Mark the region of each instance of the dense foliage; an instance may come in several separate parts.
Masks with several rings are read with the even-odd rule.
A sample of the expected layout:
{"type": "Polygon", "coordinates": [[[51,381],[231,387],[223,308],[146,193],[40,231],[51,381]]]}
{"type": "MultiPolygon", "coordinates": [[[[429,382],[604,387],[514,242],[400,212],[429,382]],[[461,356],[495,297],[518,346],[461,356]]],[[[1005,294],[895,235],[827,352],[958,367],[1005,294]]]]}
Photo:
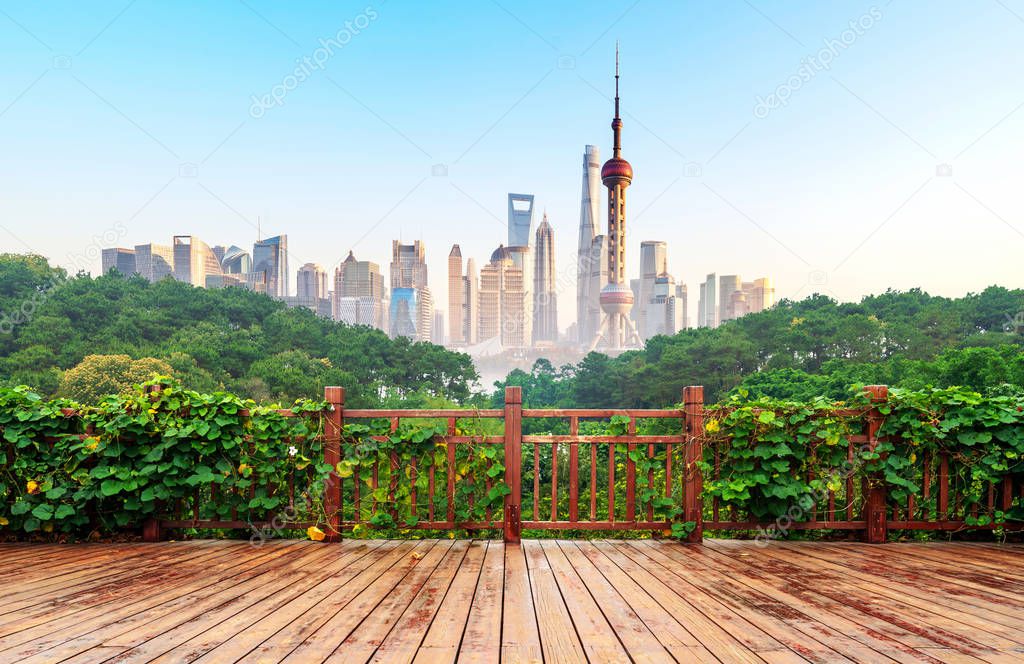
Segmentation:
{"type": "MultiPolygon", "coordinates": [[[[131,394],[106,397],[96,406],[80,406],[67,400],[46,401],[24,388],[0,388],[0,524],[28,532],[106,533],[141,525],[147,517],[172,513],[197,501],[200,519],[228,519],[234,514],[246,521],[263,519],[288,505],[288,484],[298,475],[300,485],[313,486],[324,481],[331,469],[322,465],[320,402],[298,401],[291,407],[296,417],[286,417],[272,409],[222,392],[203,394],[181,389],[164,378],[156,391],[138,388],[131,394]],[[78,410],[75,418],[64,414],[67,407],[78,410]]],[[[295,506],[308,518],[320,519],[322,489],[313,491],[295,506]]]]}
{"type": "Polygon", "coordinates": [[[537,362],[531,372],[513,371],[494,393],[499,402],[504,385],[522,385],[525,402],[531,407],[661,407],[678,401],[683,385],[704,385],[707,402],[719,401],[741,389],[752,395],[806,401],[818,396],[841,400],[849,396],[851,384],[881,384],[910,388],[965,386],[984,393],[1001,384],[1024,386],[1024,291],[990,287],[981,293],[955,299],[932,296],[917,290],[866,297],[859,303],[840,303],[819,294],[798,302],[782,301],[770,310],[729,321],[715,329],[694,329],[649,340],[643,350],[627,352],[615,358],[592,352],[579,363],[556,368],[544,359],[537,362]]]}
{"type": "Polygon", "coordinates": [[[921,390],[891,389],[887,401],[877,406],[882,421],[877,435],[882,439],[873,450],[857,444],[848,458],[847,436],[864,433],[865,414],[870,406],[863,397],[844,404],[820,398],[807,402],[736,396],[711,411],[717,414],[706,421],[707,442],[703,469],[707,496],[762,522],[787,515],[796,520],[808,520],[812,510],[826,510],[830,491],[839,502],[838,511],[843,512],[847,501],[858,509],[863,499],[861,478],[871,486],[884,486],[891,514],[943,519],[938,500],[939,465],[942,455],[948,459],[949,501],[947,519],[964,519],[970,526],[1024,520],[1024,509],[1019,496],[1009,512],[1001,508],[1003,478],[1009,476],[1018,485],[1024,477],[1024,392],[987,396],[963,387],[921,390]],[[990,490],[993,498],[992,516],[987,515],[990,490]],[[909,497],[913,496],[914,515],[908,515],[909,497]]]}
{"type": "Polygon", "coordinates": [[[86,393],[76,376],[94,375],[97,362],[82,362],[89,356],[128,356],[136,361],[152,357],[170,367],[171,374],[191,389],[203,391],[229,390],[262,401],[320,398],[326,385],[344,385],[351,406],[371,406],[386,401],[443,397],[454,400],[466,400],[477,377],[470,358],[427,343],[413,343],[404,338],[392,340],[376,329],[346,325],[321,318],[306,309],[289,309],[276,300],[240,288],[204,289],[168,279],[152,285],[140,277],[126,278],[115,273],[94,279],[86,275],[70,277],[38,256],[0,254],[0,386],[29,385],[45,396],[58,394],[64,380],[67,394],[88,402],[101,392],[86,393]]]}

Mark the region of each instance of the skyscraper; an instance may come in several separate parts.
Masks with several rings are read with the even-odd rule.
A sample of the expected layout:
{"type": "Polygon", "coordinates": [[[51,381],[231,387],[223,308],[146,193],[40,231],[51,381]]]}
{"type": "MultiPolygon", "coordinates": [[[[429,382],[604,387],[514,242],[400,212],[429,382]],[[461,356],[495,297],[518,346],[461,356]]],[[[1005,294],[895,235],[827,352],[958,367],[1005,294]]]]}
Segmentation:
{"type": "Polygon", "coordinates": [[[611,124],[613,131],[613,157],[603,165],[601,175],[602,181],[608,190],[608,265],[609,283],[601,290],[600,299],[601,308],[605,314],[600,333],[594,342],[594,347],[602,344],[607,351],[614,352],[642,346],[642,342],[629,315],[634,299],[632,291],[624,282],[625,278],[626,234],[625,193],[633,178],[632,166],[621,155],[621,129],[623,124],[620,116],[618,48],[616,50],[616,72],[615,115],[611,124]]]}
{"type": "Polygon", "coordinates": [[[667,256],[667,243],[663,241],[642,241],[640,248],[640,275],[635,319],[637,323],[640,336],[645,339],[657,334],[648,326],[648,319],[656,315],[649,310],[653,300],[655,282],[659,277],[668,273],[667,256]]]}
{"type": "MultiPolygon", "coordinates": [[[[718,309],[718,324],[738,317],[737,314],[735,304],[742,304],[745,297],[742,294],[742,279],[737,275],[722,275],[719,279],[718,296],[719,300],[718,309]],[[734,301],[734,294],[738,292],[742,295],[734,301]]],[[[738,315],[745,313],[745,305],[740,307],[742,312],[738,315]]]]}
{"type": "Polygon", "coordinates": [[[386,311],[383,278],[378,264],[368,261],[358,261],[351,250],[348,256],[334,271],[333,316],[335,320],[342,321],[352,325],[363,325],[385,330],[386,311]]]}
{"type": "Polygon", "coordinates": [[[135,245],[136,263],[136,269],[141,276],[154,283],[168,276],[173,276],[174,270],[174,251],[171,246],[154,244],[135,245]]]}
{"type": "MultiPolygon", "coordinates": [[[[598,146],[586,145],[583,157],[580,218],[577,257],[577,341],[582,345],[589,346],[596,331],[593,320],[599,312],[598,293],[605,283],[597,283],[597,292],[592,293],[592,246],[599,232],[598,223],[600,216],[600,154],[598,146]]],[[[604,262],[603,253],[597,258],[600,263],[604,262]]]]}
{"type": "Polygon", "coordinates": [[[252,259],[254,272],[261,272],[265,274],[266,290],[267,294],[277,297],[285,297],[289,295],[289,282],[287,238],[286,234],[277,236],[258,241],[254,245],[252,259]]]}
{"type": "Polygon", "coordinates": [[[509,193],[508,198],[508,247],[529,246],[531,240],[534,204],[534,195],[509,193]]]}
{"type": "Polygon", "coordinates": [[[328,297],[328,274],[319,264],[311,263],[306,263],[297,271],[297,296],[301,303],[314,302],[328,297]]]}
{"type": "Polygon", "coordinates": [[[468,345],[476,344],[478,340],[479,282],[475,259],[468,258],[466,264],[466,273],[464,279],[465,294],[464,299],[464,311],[463,322],[464,330],[463,334],[468,345]]]}
{"type": "Polygon", "coordinates": [[[197,237],[193,236],[173,236],[173,271],[175,279],[199,287],[207,287],[207,277],[219,277],[222,273],[220,262],[209,246],[197,237]]]}
{"type": "Polygon", "coordinates": [[[526,322],[528,307],[523,270],[516,265],[508,248],[501,246],[492,253],[490,262],[480,270],[478,339],[483,342],[498,338],[505,349],[522,349],[529,345],[531,340],[527,332],[526,322]]]}
{"type": "Polygon", "coordinates": [[[252,259],[250,253],[234,245],[232,245],[224,251],[221,257],[221,263],[222,271],[226,274],[238,274],[240,275],[252,272],[252,259]]]}
{"type": "Polygon", "coordinates": [[[436,345],[443,346],[445,343],[445,323],[444,312],[441,310],[435,310],[434,314],[434,318],[432,326],[432,335],[431,342],[436,345]]]}
{"type": "Polygon", "coordinates": [[[130,276],[136,273],[136,253],[134,249],[116,247],[112,248],[103,248],[101,254],[101,266],[103,274],[107,274],[111,269],[115,269],[121,274],[125,276],[130,276]]]}
{"type": "Polygon", "coordinates": [[[464,322],[466,298],[465,278],[462,271],[462,256],[460,246],[455,243],[450,251],[448,259],[448,332],[450,344],[454,346],[467,344],[464,322]]]}
{"type": "Polygon", "coordinates": [[[536,257],[534,274],[532,339],[534,344],[558,341],[557,309],[557,294],[555,280],[554,240],[552,229],[545,213],[536,233],[535,249],[536,257]]]}
{"type": "Polygon", "coordinates": [[[698,327],[716,328],[718,325],[717,274],[711,273],[706,276],[706,280],[700,285],[700,289],[698,307],[698,327]]]}
{"type": "Polygon", "coordinates": [[[393,244],[393,255],[390,267],[392,295],[391,310],[391,324],[392,336],[409,336],[420,341],[430,341],[433,318],[433,306],[431,294],[428,285],[428,272],[425,260],[425,249],[422,243],[418,240],[411,244],[404,244],[396,240],[393,244]],[[413,295],[403,292],[399,294],[401,301],[395,304],[395,292],[400,289],[412,289],[416,291],[413,295]],[[412,317],[412,324],[395,320],[395,314],[412,317]],[[414,334],[407,334],[409,329],[415,329],[414,334]],[[414,306],[414,310],[407,309],[414,306]]]}

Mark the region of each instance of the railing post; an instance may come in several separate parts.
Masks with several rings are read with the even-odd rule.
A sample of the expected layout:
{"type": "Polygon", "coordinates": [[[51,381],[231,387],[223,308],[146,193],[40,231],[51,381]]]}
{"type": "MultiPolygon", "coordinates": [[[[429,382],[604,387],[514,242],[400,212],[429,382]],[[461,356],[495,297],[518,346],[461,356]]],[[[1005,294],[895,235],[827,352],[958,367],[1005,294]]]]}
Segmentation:
{"type": "MultiPolygon", "coordinates": [[[[868,487],[864,505],[863,517],[866,523],[864,538],[865,542],[872,543],[885,543],[887,539],[887,510],[886,506],[887,494],[885,485],[881,481],[881,477],[868,477],[868,487]]],[[[872,405],[871,410],[867,413],[865,429],[868,449],[873,452],[878,443],[877,434],[885,417],[878,411],[878,404],[883,403],[888,400],[888,387],[883,385],[871,385],[864,388],[872,405]]]]}
{"type": "Polygon", "coordinates": [[[704,428],[703,417],[703,386],[688,386],[683,389],[682,398],[684,409],[684,428],[687,439],[684,458],[685,462],[684,476],[686,479],[684,497],[684,521],[692,522],[696,525],[685,540],[690,543],[701,543],[703,538],[703,490],[702,475],[699,464],[703,457],[704,428]]]}
{"type": "MultiPolygon", "coordinates": [[[[143,542],[158,542],[163,540],[164,535],[159,514],[146,518],[143,524],[143,542]]],[[[160,391],[160,385],[150,385],[145,388],[146,394],[152,394],[160,391]]],[[[159,502],[156,508],[160,508],[159,502]]]]}
{"type": "Polygon", "coordinates": [[[504,507],[504,542],[509,543],[519,543],[521,532],[521,495],[522,491],[521,478],[522,420],[522,399],[521,386],[506,387],[504,415],[504,450],[505,482],[511,492],[505,496],[504,507]]]}
{"type": "Polygon", "coordinates": [[[324,463],[330,465],[332,470],[327,480],[324,499],[324,506],[327,519],[327,531],[325,540],[329,542],[341,542],[342,479],[337,471],[337,466],[341,460],[341,436],[343,425],[344,401],[344,388],[336,386],[325,387],[325,400],[330,406],[325,420],[323,450],[324,463]]]}

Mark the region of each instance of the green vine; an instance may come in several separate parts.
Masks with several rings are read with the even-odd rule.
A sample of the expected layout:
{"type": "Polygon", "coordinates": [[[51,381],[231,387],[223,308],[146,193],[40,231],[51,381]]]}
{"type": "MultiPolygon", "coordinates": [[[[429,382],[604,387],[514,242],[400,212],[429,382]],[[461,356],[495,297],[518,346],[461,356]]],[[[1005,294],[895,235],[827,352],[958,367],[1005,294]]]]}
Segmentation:
{"type": "Polygon", "coordinates": [[[322,458],[319,415],[325,403],[299,400],[291,407],[293,418],[226,393],[203,394],[181,389],[174,381],[161,376],[130,395],[109,397],[93,408],[65,401],[45,402],[25,388],[0,390],[0,429],[7,459],[0,469],[0,526],[25,532],[110,533],[155,517],[234,519],[250,522],[265,521],[287,506],[310,518],[320,518],[316,499],[289,506],[288,485],[297,486],[297,497],[308,486],[322,482],[331,469],[316,461],[322,458]],[[79,417],[66,417],[61,408],[73,408],[79,417]]]}
{"type": "Polygon", "coordinates": [[[354,530],[355,536],[365,534],[369,526],[390,530],[415,527],[419,523],[431,497],[428,492],[430,469],[434,468],[437,485],[433,498],[436,514],[447,514],[447,495],[444,487],[450,471],[454,473],[454,517],[456,522],[485,521],[490,512],[492,526],[500,527],[503,499],[511,490],[504,481],[505,470],[503,444],[485,443],[479,418],[474,418],[472,430],[458,428],[455,435],[471,438],[469,443],[451,443],[455,450],[454,467],[448,468],[447,426],[407,420],[392,432],[390,420],[380,419],[345,426],[342,448],[343,457],[336,470],[342,479],[351,478],[360,483],[361,499],[359,521],[354,530]],[[414,488],[417,502],[412,501],[414,488]]]}

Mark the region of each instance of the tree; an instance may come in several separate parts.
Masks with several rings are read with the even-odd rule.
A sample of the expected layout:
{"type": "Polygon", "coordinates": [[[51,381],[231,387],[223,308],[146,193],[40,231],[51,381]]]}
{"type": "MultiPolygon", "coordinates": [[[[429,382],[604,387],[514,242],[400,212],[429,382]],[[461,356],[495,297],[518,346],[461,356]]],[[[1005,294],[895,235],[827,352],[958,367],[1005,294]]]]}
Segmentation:
{"type": "Polygon", "coordinates": [[[137,385],[159,375],[169,375],[173,372],[167,363],[154,358],[144,358],[133,360],[129,355],[89,355],[74,367],[64,372],[61,378],[58,390],[59,396],[71,398],[86,404],[97,404],[104,396],[129,393],[137,385]]]}

